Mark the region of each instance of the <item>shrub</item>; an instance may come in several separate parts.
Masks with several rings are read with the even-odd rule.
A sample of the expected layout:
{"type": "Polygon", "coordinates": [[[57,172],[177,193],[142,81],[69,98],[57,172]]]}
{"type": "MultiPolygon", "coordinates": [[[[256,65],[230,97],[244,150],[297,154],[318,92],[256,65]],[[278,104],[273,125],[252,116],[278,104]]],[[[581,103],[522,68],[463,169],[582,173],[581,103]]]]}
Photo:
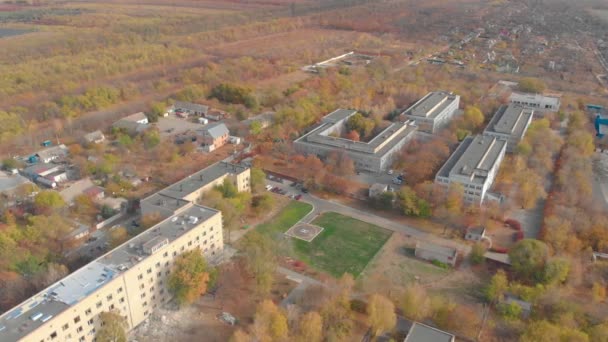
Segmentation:
{"type": "Polygon", "coordinates": [[[434,265],[443,269],[449,269],[450,267],[451,266],[447,264],[437,260],[433,260],[431,263],[434,265]]]}

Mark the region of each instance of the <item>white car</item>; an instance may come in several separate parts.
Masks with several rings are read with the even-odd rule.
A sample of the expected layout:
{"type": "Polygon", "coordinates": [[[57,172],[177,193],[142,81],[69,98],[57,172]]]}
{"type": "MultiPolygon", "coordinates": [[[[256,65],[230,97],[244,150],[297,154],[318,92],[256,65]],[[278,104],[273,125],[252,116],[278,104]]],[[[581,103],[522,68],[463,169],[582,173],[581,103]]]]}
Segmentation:
{"type": "Polygon", "coordinates": [[[269,191],[273,188],[272,185],[266,185],[265,188],[268,192],[269,191]]]}
{"type": "Polygon", "coordinates": [[[391,169],[389,171],[388,169],[388,174],[391,175],[395,172],[391,169]]]}

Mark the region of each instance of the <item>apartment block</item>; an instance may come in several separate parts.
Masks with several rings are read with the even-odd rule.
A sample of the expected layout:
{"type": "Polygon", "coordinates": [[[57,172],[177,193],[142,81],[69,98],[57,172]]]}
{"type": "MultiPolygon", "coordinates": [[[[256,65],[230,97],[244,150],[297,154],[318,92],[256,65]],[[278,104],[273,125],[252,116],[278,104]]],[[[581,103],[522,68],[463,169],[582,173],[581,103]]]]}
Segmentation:
{"type": "Polygon", "coordinates": [[[333,151],[343,151],[353,160],[356,169],[374,172],[380,172],[388,169],[391,165],[395,156],[407,142],[413,138],[417,127],[408,122],[397,122],[390,125],[368,142],[354,141],[339,136],[345,130],[347,119],[356,114],[356,110],[339,109],[324,117],[319,125],[306,134],[294,141],[294,147],[299,153],[316,155],[322,159],[333,151]]]}
{"type": "Polygon", "coordinates": [[[452,184],[457,183],[461,184],[464,189],[464,200],[469,203],[481,204],[486,197],[487,192],[494,182],[498,170],[506,152],[507,140],[489,136],[479,135],[474,137],[467,137],[463,141],[449,158],[436,175],[435,179],[435,183],[449,188],[452,184]]]}
{"type": "Polygon", "coordinates": [[[160,199],[166,200],[164,205],[147,207],[149,211],[161,211],[163,220],[154,226],[69,275],[0,316],[0,341],[30,341],[37,342],[60,341],[94,341],[96,332],[100,327],[99,313],[115,310],[127,320],[129,330],[141,323],[160,305],[172,298],[166,287],[168,276],[177,257],[187,251],[199,248],[211,264],[220,259],[223,248],[222,216],[220,211],[193,203],[205,190],[227,177],[232,177],[240,191],[249,191],[249,169],[230,164],[217,163],[177,183],[182,185],[181,198],[170,197],[162,192],[171,193],[175,184],[143,201],[153,203],[160,199]],[[189,187],[195,184],[189,178],[210,176],[210,181],[197,183],[199,188],[189,187]],[[219,170],[232,170],[230,175],[220,175],[219,170]]]}
{"type": "Polygon", "coordinates": [[[490,121],[483,134],[488,136],[492,136],[501,139],[507,140],[507,152],[513,152],[516,148],[519,142],[523,139],[528,128],[534,116],[534,110],[526,108],[520,105],[511,104],[507,106],[501,106],[494,115],[490,121]]]}
{"type": "Polygon", "coordinates": [[[421,132],[434,133],[439,129],[446,126],[458,111],[460,102],[460,96],[448,92],[440,91],[436,91],[428,94],[402,113],[401,117],[407,120],[413,120],[421,132]]]}

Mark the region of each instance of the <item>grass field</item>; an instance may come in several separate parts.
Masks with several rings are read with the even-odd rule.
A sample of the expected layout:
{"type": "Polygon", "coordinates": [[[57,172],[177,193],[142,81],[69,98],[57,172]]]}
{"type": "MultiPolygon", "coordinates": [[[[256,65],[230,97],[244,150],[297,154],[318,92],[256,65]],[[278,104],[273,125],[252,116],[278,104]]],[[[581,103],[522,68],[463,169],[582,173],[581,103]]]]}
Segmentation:
{"type": "Polygon", "coordinates": [[[312,205],[302,202],[296,201],[292,201],[279,213],[269,221],[256,227],[257,230],[261,233],[269,235],[273,238],[283,234],[285,232],[312,210],[312,205]]]}
{"type": "Polygon", "coordinates": [[[316,219],[312,223],[326,229],[310,243],[299,240],[294,240],[294,250],[298,257],[313,267],[338,277],[347,272],[356,277],[360,274],[369,262],[391,236],[392,232],[371,224],[346,216],[331,212],[325,213],[316,219]]]}

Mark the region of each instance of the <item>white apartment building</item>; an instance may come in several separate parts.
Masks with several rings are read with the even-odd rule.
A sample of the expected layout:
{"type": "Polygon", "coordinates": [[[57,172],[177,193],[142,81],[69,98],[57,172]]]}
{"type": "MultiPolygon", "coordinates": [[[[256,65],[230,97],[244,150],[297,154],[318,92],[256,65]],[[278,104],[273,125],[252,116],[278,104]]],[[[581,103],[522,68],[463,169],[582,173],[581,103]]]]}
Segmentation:
{"type": "Polygon", "coordinates": [[[480,135],[473,137],[466,137],[442,167],[435,177],[435,183],[447,187],[454,183],[458,183],[462,185],[464,189],[464,200],[468,203],[472,203],[481,204],[486,197],[487,192],[493,184],[495,178],[506,151],[507,141],[489,136],[480,135]]]}
{"type": "Polygon", "coordinates": [[[435,132],[440,128],[445,127],[458,111],[460,102],[460,96],[452,93],[441,91],[436,91],[428,94],[402,113],[401,115],[404,119],[413,120],[418,127],[420,131],[431,133],[435,132]]]}
{"type": "Polygon", "coordinates": [[[516,148],[518,144],[523,138],[534,116],[534,110],[526,108],[520,105],[511,104],[507,106],[501,106],[493,116],[483,133],[485,135],[507,140],[507,152],[513,152],[516,148]]]}
{"type": "Polygon", "coordinates": [[[150,211],[159,209],[164,218],[161,222],[69,275],[0,316],[0,341],[30,341],[35,342],[64,341],[94,341],[96,332],[100,327],[99,313],[115,310],[126,318],[129,330],[141,323],[159,306],[172,298],[166,287],[169,274],[176,258],[186,251],[200,248],[206,259],[212,263],[221,257],[223,247],[222,212],[193,203],[214,181],[227,176],[217,175],[222,170],[239,170],[232,175],[240,191],[249,191],[249,169],[226,163],[217,163],[167,188],[145,200],[152,203],[162,195],[168,201],[163,205],[147,207],[150,211]],[[193,187],[195,183],[189,180],[196,175],[199,180],[209,176],[210,182],[206,182],[197,189],[193,187]],[[169,197],[175,187],[181,185],[182,198],[169,197]],[[176,204],[168,204],[170,199],[176,204]]]}

